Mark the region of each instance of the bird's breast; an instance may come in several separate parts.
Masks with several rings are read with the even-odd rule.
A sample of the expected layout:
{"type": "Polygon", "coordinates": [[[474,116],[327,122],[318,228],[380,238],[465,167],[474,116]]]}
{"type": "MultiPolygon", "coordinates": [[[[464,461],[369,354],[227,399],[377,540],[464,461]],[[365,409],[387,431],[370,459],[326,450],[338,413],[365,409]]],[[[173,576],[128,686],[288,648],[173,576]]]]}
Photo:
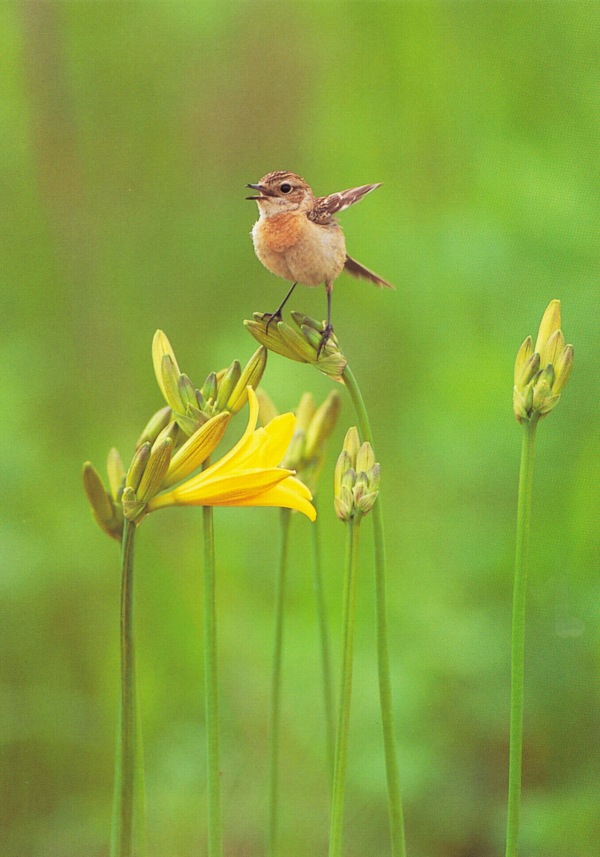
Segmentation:
{"type": "Polygon", "coordinates": [[[341,273],[346,259],[345,240],[342,230],[335,221],[326,225],[315,224],[307,218],[305,213],[296,212],[279,214],[260,219],[253,228],[252,235],[256,253],[261,262],[274,274],[309,286],[316,286],[326,282],[331,282],[341,273]]]}

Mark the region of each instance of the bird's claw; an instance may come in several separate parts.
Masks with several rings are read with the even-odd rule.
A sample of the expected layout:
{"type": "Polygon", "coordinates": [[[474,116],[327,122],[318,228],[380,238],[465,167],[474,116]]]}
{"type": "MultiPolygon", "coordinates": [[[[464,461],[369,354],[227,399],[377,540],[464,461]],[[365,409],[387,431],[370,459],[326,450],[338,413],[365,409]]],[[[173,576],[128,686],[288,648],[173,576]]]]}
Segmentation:
{"type": "Polygon", "coordinates": [[[282,315],[280,309],[272,313],[263,313],[263,321],[266,320],[266,331],[268,335],[269,326],[275,319],[276,323],[282,320],[282,315]]]}
{"type": "Polygon", "coordinates": [[[317,360],[319,359],[327,343],[331,337],[333,333],[333,328],[331,324],[327,324],[322,331],[321,338],[317,352],[317,360]]]}

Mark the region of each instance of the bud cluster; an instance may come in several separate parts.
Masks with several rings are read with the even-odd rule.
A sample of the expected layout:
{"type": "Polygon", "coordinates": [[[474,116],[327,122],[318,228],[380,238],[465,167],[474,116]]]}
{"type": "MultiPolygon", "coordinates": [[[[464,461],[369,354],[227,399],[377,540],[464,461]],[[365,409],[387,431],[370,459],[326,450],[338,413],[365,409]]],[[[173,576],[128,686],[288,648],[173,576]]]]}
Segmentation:
{"type": "Polygon", "coordinates": [[[189,436],[210,418],[226,411],[234,415],[243,407],[247,400],[247,387],[252,386],[255,390],[260,382],[266,366],[267,350],[262,346],[254,353],[243,370],[239,361],[234,360],[228,368],[217,373],[211,372],[200,389],[195,388],[189,377],[181,372],[169,341],[165,334],[159,330],[155,335],[152,348],[154,367],[157,380],[164,397],[172,412],[174,419],[185,435],[189,436]]]}
{"type": "Polygon", "coordinates": [[[252,320],[246,320],[244,324],[255,339],[265,347],[281,355],[297,362],[311,364],[334,380],[342,382],[342,377],[347,361],[340,348],[336,337],[332,333],[320,352],[322,337],[325,327],[324,323],[297,312],[292,312],[291,315],[298,329],[296,330],[281,320],[274,322],[269,314],[254,313],[252,320]]]}
{"type": "Polygon", "coordinates": [[[109,492],[105,488],[101,478],[90,462],[85,463],[83,473],[84,485],[95,519],[106,533],[119,541],[122,537],[124,518],[139,523],[146,513],[147,504],[159,493],[187,477],[209,457],[221,439],[232,415],[238,412],[248,400],[248,385],[259,385],[266,365],[267,349],[261,346],[250,359],[243,371],[239,362],[235,360],[229,368],[218,373],[211,373],[200,390],[196,389],[187,375],[181,372],[168,339],[161,330],[154,337],[152,352],[155,372],[161,391],[168,404],[153,415],[139,437],[131,464],[126,472],[116,449],[111,450],[108,460],[109,492]]]}
{"type": "Polygon", "coordinates": [[[518,422],[523,423],[538,419],[548,414],[556,405],[560,399],[560,395],[571,373],[574,356],[573,346],[567,344],[560,328],[561,322],[560,300],[553,300],[547,308],[542,319],[534,349],[531,335],[527,337],[519,349],[515,363],[513,401],[514,413],[518,422]]]}
{"type": "Polygon", "coordinates": [[[380,477],[380,465],[376,462],[374,453],[370,443],[364,441],[361,445],[357,427],[352,427],[347,432],[342,450],[337,461],[334,477],[334,503],[337,516],[343,521],[359,520],[372,509],[379,493],[380,477]]]}
{"type": "Polygon", "coordinates": [[[341,407],[341,398],[337,390],[332,390],[322,404],[318,408],[311,393],[306,393],[302,396],[297,410],[294,434],[282,463],[283,467],[295,471],[314,494],[325,458],[325,445],[335,427],[341,407]]]}

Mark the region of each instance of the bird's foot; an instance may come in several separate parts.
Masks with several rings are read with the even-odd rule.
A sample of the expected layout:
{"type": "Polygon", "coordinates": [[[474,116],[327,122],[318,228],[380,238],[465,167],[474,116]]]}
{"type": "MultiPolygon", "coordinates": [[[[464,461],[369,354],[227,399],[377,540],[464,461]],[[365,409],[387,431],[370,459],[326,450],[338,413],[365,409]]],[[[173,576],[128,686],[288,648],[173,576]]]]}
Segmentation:
{"type": "Polygon", "coordinates": [[[321,338],[317,352],[317,360],[319,359],[327,343],[331,337],[333,333],[333,327],[331,324],[327,324],[322,331],[321,338]]]}
{"type": "Polygon", "coordinates": [[[282,315],[280,307],[279,309],[272,313],[264,313],[262,317],[262,321],[266,321],[266,331],[268,335],[269,326],[274,320],[276,324],[282,320],[282,315]]]}

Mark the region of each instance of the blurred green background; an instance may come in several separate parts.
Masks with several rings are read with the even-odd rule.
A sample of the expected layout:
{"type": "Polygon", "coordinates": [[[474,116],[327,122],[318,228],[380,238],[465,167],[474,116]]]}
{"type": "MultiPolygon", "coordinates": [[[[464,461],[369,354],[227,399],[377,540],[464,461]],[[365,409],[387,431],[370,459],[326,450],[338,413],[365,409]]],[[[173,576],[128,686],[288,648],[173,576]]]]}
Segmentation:
{"type": "MultiPolygon", "coordinates": [[[[558,408],[540,427],[534,490],[531,575],[528,600],[522,852],[525,857],[593,857],[599,840],[599,539],[600,7],[597,3],[155,2],[35,2],[0,4],[2,405],[0,557],[1,723],[0,852],[8,857],[104,857],[108,852],[118,680],[119,550],[94,525],[81,488],[81,463],[90,457],[100,469],[112,444],[128,459],[139,430],[161,401],[151,368],[150,343],[158,326],[168,333],[183,369],[196,381],[255,349],[241,322],[255,310],[273,310],[287,288],[257,263],[248,234],[257,215],[244,187],[274,168],[298,171],[321,194],[370,181],[384,187],[341,217],[351,253],[398,286],[393,294],[342,276],[334,292],[334,325],[367,400],[381,462],[389,561],[389,606],[395,715],[410,857],[489,857],[503,853],[508,746],[509,648],[516,493],[521,432],[511,412],[512,370],[516,350],[552,298],[562,299],[564,335],[575,347],[575,370],[558,408]]],[[[146,756],[150,854],[171,857],[205,854],[205,808],[200,517],[197,510],[174,510],[149,518],[139,535],[136,567],[139,674],[146,756]]],[[[268,706],[274,570],[279,532],[276,510],[216,510],[222,718],[222,780],[227,857],[263,855],[266,823],[268,706]]],[[[296,517],[288,594],[283,693],[282,852],[288,857],[326,854],[328,792],[307,522],[296,517]]],[[[377,696],[370,527],[364,526],[347,804],[346,853],[351,857],[388,854],[387,814],[377,696]]],[[[338,668],[344,531],[331,510],[331,470],[353,412],[347,397],[331,447],[320,499],[327,591],[338,668]]],[[[271,356],[263,384],[282,411],[294,407],[305,389],[322,401],[332,383],[312,369],[271,356]]],[[[291,307],[323,318],[325,291],[297,288],[291,307]]],[[[230,443],[243,431],[241,416],[230,428],[230,443]]]]}

